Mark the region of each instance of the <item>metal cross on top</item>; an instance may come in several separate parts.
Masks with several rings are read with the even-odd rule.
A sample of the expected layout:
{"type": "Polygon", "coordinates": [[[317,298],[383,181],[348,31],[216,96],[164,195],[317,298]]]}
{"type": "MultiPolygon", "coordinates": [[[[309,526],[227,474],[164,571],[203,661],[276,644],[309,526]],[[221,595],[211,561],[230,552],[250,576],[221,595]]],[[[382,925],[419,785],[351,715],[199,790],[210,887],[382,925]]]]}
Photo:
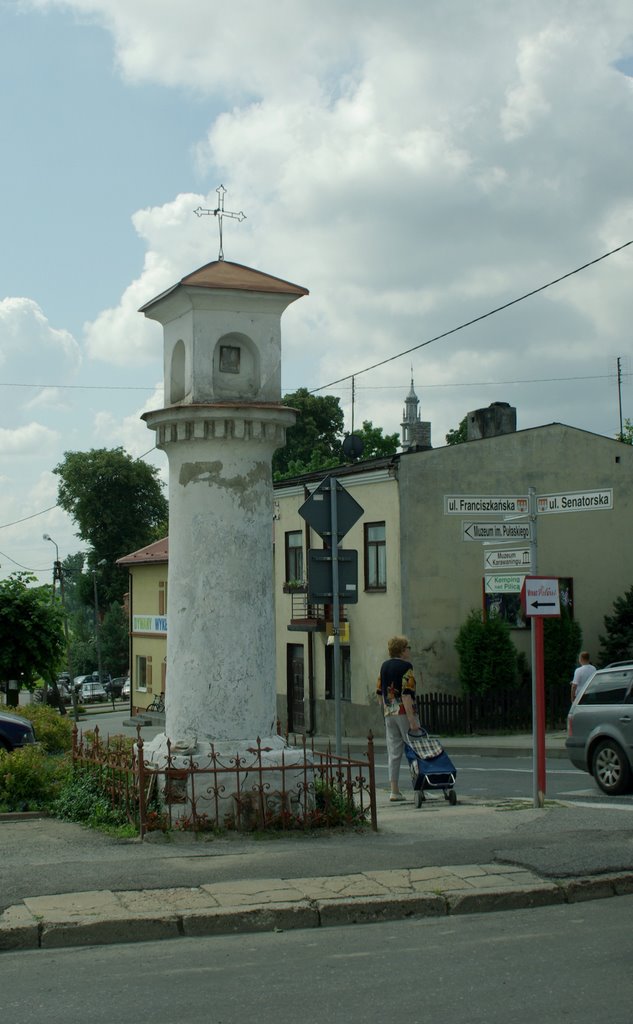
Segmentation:
{"type": "Polygon", "coordinates": [[[210,215],[218,217],[219,235],[219,252],[218,259],[224,261],[223,242],[223,230],[222,221],[225,216],[242,221],[247,217],[242,211],[236,213],[224,210],[224,197],[227,191],[222,184],[216,191],[218,194],[218,206],[214,210],[199,207],[193,211],[197,216],[210,215]]]}

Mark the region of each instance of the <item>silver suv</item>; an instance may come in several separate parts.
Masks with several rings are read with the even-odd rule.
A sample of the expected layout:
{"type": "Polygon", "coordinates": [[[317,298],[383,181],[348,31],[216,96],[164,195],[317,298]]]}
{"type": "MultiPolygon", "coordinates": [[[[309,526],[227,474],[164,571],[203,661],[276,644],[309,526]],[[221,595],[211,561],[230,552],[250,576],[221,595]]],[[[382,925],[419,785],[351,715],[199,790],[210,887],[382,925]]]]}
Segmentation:
{"type": "Polygon", "coordinates": [[[586,684],[572,705],[568,714],[566,748],[571,762],[578,768],[591,774],[600,788],[608,795],[616,795],[629,791],[633,784],[633,662],[613,664],[596,672],[586,684]]]}

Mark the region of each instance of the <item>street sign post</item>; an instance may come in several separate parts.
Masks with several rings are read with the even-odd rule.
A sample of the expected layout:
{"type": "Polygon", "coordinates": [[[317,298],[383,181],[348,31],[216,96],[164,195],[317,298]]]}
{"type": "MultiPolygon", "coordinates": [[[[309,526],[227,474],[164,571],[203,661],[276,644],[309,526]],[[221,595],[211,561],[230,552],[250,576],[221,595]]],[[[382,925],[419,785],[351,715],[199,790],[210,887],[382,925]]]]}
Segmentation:
{"type": "Polygon", "coordinates": [[[444,495],[444,515],[484,515],[493,514],[497,515],[520,514],[527,514],[529,502],[527,495],[444,495]]]}
{"type": "Polygon", "coordinates": [[[511,571],[521,568],[528,572],[532,571],[531,562],[531,551],[529,547],[524,547],[520,548],[493,548],[484,551],[484,571],[486,572],[492,569],[499,571],[511,571]]]}
{"type": "Polygon", "coordinates": [[[608,510],[613,508],[613,492],[611,488],[607,488],[600,490],[570,492],[542,495],[537,496],[537,514],[543,514],[560,513],[577,511],[608,510]]]}
{"type": "Polygon", "coordinates": [[[461,525],[462,529],[462,540],[474,542],[489,542],[497,544],[510,542],[521,543],[528,543],[532,538],[532,522],[475,521],[469,520],[463,520],[461,525]]]}
{"type": "Polygon", "coordinates": [[[544,633],[543,620],[547,617],[560,617],[560,603],[558,578],[527,576],[521,593],[525,614],[532,618],[533,654],[533,676],[535,688],[536,764],[536,771],[538,806],[544,806],[546,787],[545,756],[545,701],[544,678],[544,633]]]}
{"type": "Polygon", "coordinates": [[[463,519],[461,525],[462,541],[483,543],[490,549],[484,552],[484,594],[521,592],[526,616],[531,618],[533,770],[534,805],[543,807],[545,796],[545,740],[543,637],[543,621],[545,617],[560,616],[560,601],[557,579],[536,577],[537,567],[537,523],[539,515],[613,509],[613,492],[611,488],[537,495],[534,487],[528,487],[528,495],[444,495],[444,514],[480,517],[489,515],[503,517],[499,519],[463,519]],[[516,569],[526,569],[528,576],[518,576],[516,569]],[[508,546],[515,541],[514,549],[508,546]]]}
{"type": "Polygon", "coordinates": [[[332,529],[332,496],[335,495],[336,511],[336,526],[338,540],[342,539],[362,515],[364,510],[341,484],[338,480],[328,475],[319,485],[299,509],[299,514],[317,534],[327,541],[331,535],[332,529]]]}
{"type": "MultiPolygon", "coordinates": [[[[310,549],[309,554],[308,595],[309,599],[319,604],[329,604],[333,602],[334,595],[333,588],[333,553],[331,549],[310,549]]],[[[348,551],[338,546],[337,550],[338,568],[338,599],[346,604],[358,603],[358,552],[353,549],[348,551]]]]}
{"type": "MultiPolygon", "coordinates": [[[[364,510],[345,489],[336,478],[327,475],[299,510],[299,514],[325,541],[328,546],[325,553],[310,551],[310,564],[314,569],[318,565],[317,574],[325,572],[327,579],[322,576],[318,581],[321,592],[331,594],[334,644],[334,669],[336,754],[341,757],[342,749],[341,695],[340,626],[341,576],[344,589],[344,599],[348,604],[357,601],[357,552],[340,552],[339,542],[363,514],[364,510]],[[353,554],[356,560],[350,570],[353,554]]],[[[309,580],[310,594],[313,590],[310,573],[309,580]]]]}
{"type": "Polygon", "coordinates": [[[499,574],[488,574],[484,574],[484,592],[487,594],[520,594],[522,590],[525,578],[525,575],[505,573],[499,574]]]}
{"type": "Polygon", "coordinates": [[[547,617],[560,617],[560,600],[558,578],[526,576],[522,592],[522,602],[524,606],[526,616],[538,618],[547,617]]]}

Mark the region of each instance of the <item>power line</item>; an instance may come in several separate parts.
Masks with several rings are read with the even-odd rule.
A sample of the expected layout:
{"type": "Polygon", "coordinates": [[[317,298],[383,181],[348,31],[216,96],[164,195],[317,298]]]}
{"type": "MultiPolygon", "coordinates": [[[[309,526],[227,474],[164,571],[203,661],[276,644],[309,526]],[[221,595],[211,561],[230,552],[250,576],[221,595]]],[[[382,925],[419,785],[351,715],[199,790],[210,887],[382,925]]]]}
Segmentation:
{"type": "Polygon", "coordinates": [[[18,562],[10,556],[0,550],[0,556],[7,559],[15,565],[24,570],[33,573],[41,573],[50,571],[50,566],[45,569],[34,569],[25,566],[18,562]]]}
{"type": "Polygon", "coordinates": [[[160,384],[149,386],[129,386],[85,385],[52,384],[24,383],[0,382],[0,387],[28,388],[62,390],[82,390],[105,391],[146,391],[163,390],[164,385],[160,384]]]}
{"type": "MultiPolygon", "coordinates": [[[[594,381],[611,379],[616,381],[616,373],[607,374],[597,374],[542,378],[531,378],[508,380],[477,381],[442,383],[432,384],[426,383],[415,385],[420,390],[447,388],[486,387],[520,384],[553,383],[583,381],[594,381]]],[[[380,391],[387,390],[395,390],[402,391],[406,385],[398,384],[396,385],[355,385],[355,391],[376,390],[380,391]]],[[[339,391],[352,391],[352,384],[345,387],[339,387],[339,391]]],[[[633,375],[622,373],[622,378],[633,375]]]]}
{"type": "Polygon", "coordinates": [[[578,267],[512,300],[440,334],[362,369],[355,371],[329,383],[310,390],[311,394],[333,386],[351,378],[370,371],[411,353],[484,320],[518,303],[543,291],[621,251],[633,244],[633,239],[578,267]]]}
{"type": "Polygon", "coordinates": [[[37,517],[49,511],[53,510],[58,507],[56,504],[41,511],[25,517],[10,523],[0,525],[0,529],[7,528],[21,523],[37,517]]]}
{"type": "MultiPolygon", "coordinates": [[[[43,510],[15,521],[5,524],[0,524],[0,529],[8,528],[19,524],[42,515],[59,507],[60,505],[56,504],[43,510]]],[[[137,456],[135,461],[143,459],[153,451],[157,449],[155,445],[147,451],[138,457],[137,456]]],[[[42,570],[31,570],[34,571],[44,571],[42,570]]],[[[8,558],[10,556],[4,556],[8,558]]],[[[11,559],[9,560],[13,561],[15,560],[11,559]]],[[[20,564],[16,562],[15,564],[20,564]]]]}

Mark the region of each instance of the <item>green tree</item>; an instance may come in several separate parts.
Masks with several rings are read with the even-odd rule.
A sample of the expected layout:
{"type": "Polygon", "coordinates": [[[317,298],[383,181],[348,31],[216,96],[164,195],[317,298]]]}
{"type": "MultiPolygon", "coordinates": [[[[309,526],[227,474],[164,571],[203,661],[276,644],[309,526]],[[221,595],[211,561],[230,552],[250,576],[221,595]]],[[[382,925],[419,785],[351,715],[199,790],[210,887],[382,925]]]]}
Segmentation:
{"type": "Polygon", "coordinates": [[[562,685],[568,688],[577,664],[578,656],[582,646],[582,630],[579,624],[572,618],[567,610],[561,607],[561,617],[546,618],[543,624],[543,638],[544,672],[546,685],[562,685]]]}
{"type": "MultiPolygon", "coordinates": [[[[36,580],[30,573],[17,572],[0,582],[0,680],[17,680],[20,686],[32,687],[37,678],[54,679],[61,665],[65,649],[62,610],[58,603],[51,600],[50,586],[38,587],[29,586],[36,580]]],[[[8,704],[18,705],[18,690],[8,690],[7,695],[8,704]]]]}
{"type": "Polygon", "coordinates": [[[129,627],[128,618],[122,605],[113,602],[104,614],[100,627],[100,641],[103,669],[114,677],[126,674],[129,666],[129,627]]]}
{"type": "Polygon", "coordinates": [[[380,427],[374,427],[371,421],[364,420],[360,430],[356,429],[354,432],[355,436],[360,437],[363,442],[363,450],[361,458],[366,459],[376,457],[383,457],[392,455],[396,453],[400,443],[400,436],[397,432],[389,435],[383,435],[383,429],[380,427]]]}
{"type": "Polygon", "coordinates": [[[600,635],[599,665],[604,666],[613,661],[619,661],[633,659],[633,585],[621,596],[615,599],[613,606],[613,614],[604,616],[606,635],[600,635]]]}
{"type": "Polygon", "coordinates": [[[97,668],[97,658],[93,609],[87,606],[78,609],[75,613],[68,617],[69,629],[69,651],[73,674],[78,675],[89,674],[97,668]]]}
{"type": "Polygon", "coordinates": [[[62,566],[64,593],[64,602],[67,613],[74,614],[86,603],[86,595],[89,589],[90,581],[87,574],[82,573],[86,557],[85,552],[78,552],[67,556],[63,561],[62,566]]]}
{"type": "Polygon", "coordinates": [[[285,447],[277,450],[273,457],[273,476],[276,481],[304,473],[340,465],[343,459],[342,448],[344,417],[338,397],[330,395],[322,396],[310,394],[306,388],[300,388],[296,392],[287,394],[283,397],[283,404],[298,410],[297,423],[287,431],[287,441],[285,447]]]}
{"type": "MultiPolygon", "coordinates": [[[[88,569],[93,570],[103,559],[106,563],[99,568],[99,594],[105,605],[122,599],[127,587],[127,572],[116,567],[117,559],[152,542],[160,532],[163,536],[167,531],[168,506],[156,468],[138,459],[133,459],[121,447],[114,449],[93,449],[87,452],[65,452],[63,461],[53,470],[59,477],[58,504],[72,516],[78,528],[77,535],[92,547],[87,556],[88,569]]],[[[88,603],[84,584],[82,591],[84,603],[88,603]]]]}
{"type": "Polygon", "coordinates": [[[511,639],[510,629],[506,622],[497,617],[489,617],[484,621],[481,611],[473,610],[459,630],[455,645],[460,661],[459,678],[463,690],[467,692],[483,693],[495,689],[503,689],[516,686],[518,682],[518,669],[517,652],[511,639]]]}
{"type": "Polygon", "coordinates": [[[629,418],[625,418],[624,425],[622,432],[617,435],[617,439],[627,444],[633,445],[633,424],[629,418]]]}
{"type": "Polygon", "coordinates": [[[460,422],[457,428],[449,430],[445,437],[447,445],[455,445],[467,441],[467,417],[465,416],[460,422]]]}

